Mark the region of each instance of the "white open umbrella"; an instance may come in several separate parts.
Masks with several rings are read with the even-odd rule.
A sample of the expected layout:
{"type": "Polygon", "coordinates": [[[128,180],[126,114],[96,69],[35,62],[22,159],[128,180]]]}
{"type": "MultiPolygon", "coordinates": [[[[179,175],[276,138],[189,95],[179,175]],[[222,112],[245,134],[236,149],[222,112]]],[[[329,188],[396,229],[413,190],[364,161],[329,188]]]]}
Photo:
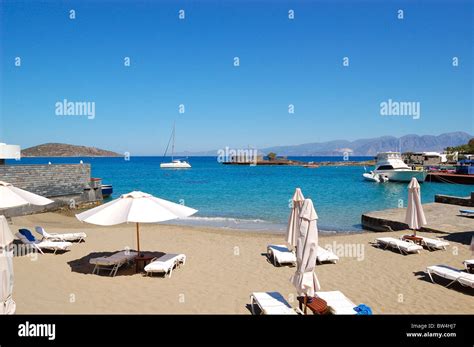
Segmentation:
{"type": "MultiPolygon", "coordinates": [[[[16,306],[12,298],[13,286],[13,251],[9,249],[9,245],[13,242],[13,236],[9,228],[8,223],[5,217],[1,214],[0,219],[0,305],[0,314],[14,314],[16,306]]],[[[0,209],[11,208],[30,204],[43,206],[54,202],[54,201],[41,196],[16,187],[9,183],[0,181],[0,209]]]]}
{"type": "Polygon", "coordinates": [[[13,236],[9,228],[6,218],[2,215],[0,215],[0,314],[11,314],[15,313],[16,305],[12,298],[13,288],[13,251],[8,248],[13,241],[13,236]]]}
{"type": "Polygon", "coordinates": [[[292,199],[292,207],[289,218],[288,223],[286,235],[286,241],[291,247],[295,247],[297,243],[299,228],[300,219],[299,217],[303,203],[304,197],[300,188],[296,188],[295,192],[292,199]]]}
{"type": "Polygon", "coordinates": [[[12,184],[6,182],[0,181],[0,209],[9,208],[30,204],[35,205],[40,205],[40,206],[49,204],[55,201],[33,193],[27,191],[13,186],[12,184]]]}
{"type": "Polygon", "coordinates": [[[198,210],[155,197],[149,194],[138,191],[133,192],[121,195],[119,198],[100,206],[91,209],[76,215],[79,220],[88,223],[107,226],[131,222],[136,223],[137,250],[140,255],[139,230],[139,223],[154,223],[192,216],[198,210]]]}
{"type": "Polygon", "coordinates": [[[299,234],[296,247],[297,265],[296,273],[290,279],[297,291],[298,295],[304,295],[306,304],[307,297],[314,297],[315,291],[320,290],[320,285],[316,275],[314,272],[317,256],[318,237],[317,222],[318,217],[311,199],[305,199],[299,216],[300,218],[299,234]]]}
{"type": "Polygon", "coordinates": [[[421,201],[420,192],[420,186],[416,178],[414,176],[408,186],[408,204],[405,221],[408,225],[410,229],[414,230],[414,235],[416,235],[416,230],[420,229],[422,226],[427,224],[422,205],[421,201]]]}

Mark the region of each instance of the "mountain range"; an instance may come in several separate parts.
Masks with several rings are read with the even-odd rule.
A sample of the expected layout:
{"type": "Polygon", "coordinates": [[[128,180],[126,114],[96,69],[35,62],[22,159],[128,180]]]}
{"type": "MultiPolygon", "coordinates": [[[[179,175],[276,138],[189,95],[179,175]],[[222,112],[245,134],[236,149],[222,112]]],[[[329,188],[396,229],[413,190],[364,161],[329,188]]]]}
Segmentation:
{"type": "MultiPolygon", "coordinates": [[[[474,137],[465,132],[452,132],[438,135],[407,135],[400,137],[387,136],[350,141],[346,140],[336,140],[325,142],[316,142],[297,145],[275,146],[266,148],[258,149],[259,153],[266,154],[273,152],[280,156],[340,156],[347,152],[349,154],[355,156],[375,156],[378,152],[391,151],[413,152],[426,151],[442,151],[447,147],[453,147],[468,143],[469,140],[474,137]]],[[[93,147],[79,146],[57,143],[47,143],[22,150],[22,157],[116,157],[122,155],[111,151],[100,149],[93,147]]],[[[219,150],[215,150],[199,152],[184,152],[176,153],[176,156],[216,156],[219,150]]],[[[237,150],[240,148],[233,148],[237,150]]]]}
{"type": "MultiPolygon", "coordinates": [[[[272,152],[282,156],[342,156],[345,152],[355,156],[375,156],[378,152],[391,151],[413,152],[430,151],[434,151],[441,152],[447,147],[459,146],[468,142],[473,136],[465,132],[453,132],[437,135],[416,135],[412,134],[399,137],[389,136],[385,136],[373,138],[360,139],[352,141],[344,140],[336,140],[325,142],[316,142],[297,145],[275,146],[266,148],[258,149],[258,152],[265,154],[272,152]]],[[[180,156],[216,156],[217,150],[201,152],[186,152],[176,153],[180,156]]]]}

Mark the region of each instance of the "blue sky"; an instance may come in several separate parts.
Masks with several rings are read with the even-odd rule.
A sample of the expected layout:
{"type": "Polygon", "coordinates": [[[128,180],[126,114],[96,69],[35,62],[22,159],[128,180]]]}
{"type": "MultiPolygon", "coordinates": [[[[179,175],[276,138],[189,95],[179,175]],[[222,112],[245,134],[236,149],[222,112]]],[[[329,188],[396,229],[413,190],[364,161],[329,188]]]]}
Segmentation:
{"type": "Polygon", "coordinates": [[[431,134],[462,130],[473,134],[473,1],[194,1],[112,1],[24,2],[0,0],[1,60],[1,76],[0,141],[27,147],[47,142],[60,142],[92,146],[139,155],[161,155],[166,147],[173,123],[177,125],[177,150],[197,151],[229,147],[287,145],[341,139],[353,139],[386,135],[431,134]],[[421,118],[416,120],[406,116],[380,116],[380,103],[389,99],[420,102],[421,118]],[[55,114],[55,102],[64,100],[96,102],[96,115],[93,121],[84,116],[59,116],[55,114]],[[178,20],[179,9],[185,9],[186,20],[178,20]],[[350,67],[342,67],[342,59],[347,56],[350,60],[350,67]],[[288,20],[288,9],[295,10],[295,20],[288,20]],[[69,9],[76,10],[76,20],[69,19],[69,9]],[[233,67],[233,57],[240,57],[240,67],[233,67]],[[185,114],[178,114],[178,104],[185,104],[185,114]],[[288,104],[295,104],[295,114],[288,114],[288,104]],[[131,57],[131,67],[124,67],[125,56],[131,57]],[[452,67],[453,56],[459,57],[459,67],[452,67]],[[397,19],[398,9],[404,10],[404,20],[397,19]],[[21,57],[21,67],[15,67],[15,57],[21,57]]]}

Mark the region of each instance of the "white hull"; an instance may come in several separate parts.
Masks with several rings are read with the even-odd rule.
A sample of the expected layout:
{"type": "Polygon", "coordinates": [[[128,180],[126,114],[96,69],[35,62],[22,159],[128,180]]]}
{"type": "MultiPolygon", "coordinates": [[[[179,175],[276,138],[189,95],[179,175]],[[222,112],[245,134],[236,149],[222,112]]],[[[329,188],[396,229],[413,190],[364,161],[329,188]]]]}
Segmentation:
{"type": "Polygon", "coordinates": [[[413,177],[415,177],[419,183],[424,182],[427,175],[428,174],[424,171],[408,170],[375,170],[374,172],[377,174],[381,174],[388,177],[389,181],[400,182],[410,182],[413,177]]]}
{"type": "Polygon", "coordinates": [[[388,181],[388,179],[385,175],[373,173],[374,172],[369,172],[371,173],[364,173],[363,175],[364,179],[368,181],[382,183],[388,181]]]}
{"type": "Polygon", "coordinates": [[[170,163],[162,163],[160,164],[160,168],[168,168],[172,169],[185,168],[191,168],[191,166],[190,164],[186,162],[182,162],[176,163],[177,162],[174,162],[170,163]]]}

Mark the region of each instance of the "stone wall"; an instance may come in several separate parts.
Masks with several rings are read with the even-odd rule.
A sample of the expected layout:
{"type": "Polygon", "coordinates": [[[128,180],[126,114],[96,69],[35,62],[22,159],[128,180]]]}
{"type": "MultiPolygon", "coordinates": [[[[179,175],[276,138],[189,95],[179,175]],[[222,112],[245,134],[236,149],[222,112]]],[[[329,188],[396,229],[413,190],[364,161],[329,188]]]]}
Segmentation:
{"type": "Polygon", "coordinates": [[[466,198],[460,197],[451,196],[443,195],[435,195],[435,202],[457,205],[463,206],[474,207],[474,192],[471,192],[471,193],[470,197],[464,197],[466,198]]]}
{"type": "Polygon", "coordinates": [[[45,206],[24,206],[2,210],[0,210],[0,214],[10,217],[34,213],[53,211],[62,208],[76,208],[86,204],[102,201],[101,184],[100,180],[91,181],[91,169],[90,164],[54,164],[50,165],[0,165],[0,181],[8,182],[17,187],[49,198],[56,202],[45,206]]]}
{"type": "Polygon", "coordinates": [[[57,165],[4,165],[0,166],[0,180],[10,183],[19,188],[27,190],[36,194],[48,197],[54,197],[75,194],[81,194],[85,188],[89,187],[91,169],[89,164],[61,164],[57,165]]]}

